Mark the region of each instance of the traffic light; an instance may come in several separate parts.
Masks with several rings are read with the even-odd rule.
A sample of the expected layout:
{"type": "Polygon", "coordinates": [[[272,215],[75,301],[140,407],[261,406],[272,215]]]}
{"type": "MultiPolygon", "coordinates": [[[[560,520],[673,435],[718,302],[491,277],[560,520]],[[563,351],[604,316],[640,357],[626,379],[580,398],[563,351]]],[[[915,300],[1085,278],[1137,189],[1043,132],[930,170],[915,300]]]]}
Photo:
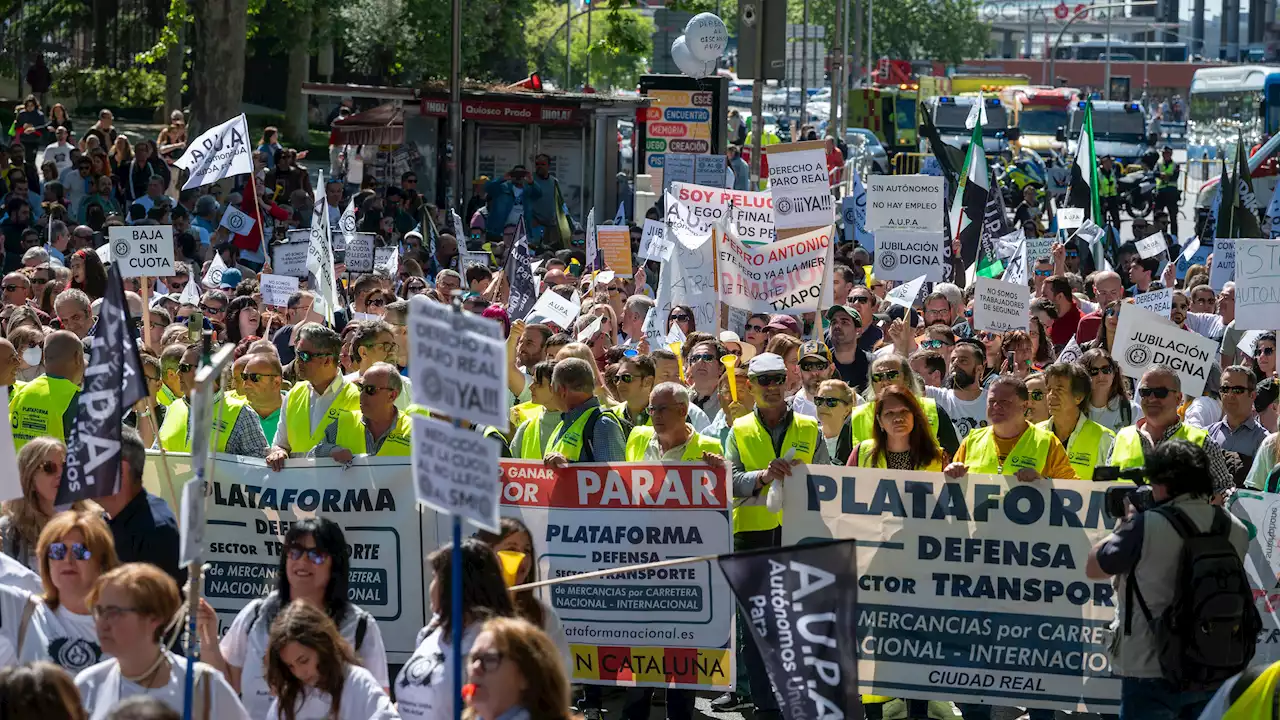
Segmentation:
{"type": "Polygon", "coordinates": [[[508,86],[507,89],[524,89],[539,92],[543,91],[543,84],[540,75],[536,72],[531,74],[523,80],[508,86]]]}

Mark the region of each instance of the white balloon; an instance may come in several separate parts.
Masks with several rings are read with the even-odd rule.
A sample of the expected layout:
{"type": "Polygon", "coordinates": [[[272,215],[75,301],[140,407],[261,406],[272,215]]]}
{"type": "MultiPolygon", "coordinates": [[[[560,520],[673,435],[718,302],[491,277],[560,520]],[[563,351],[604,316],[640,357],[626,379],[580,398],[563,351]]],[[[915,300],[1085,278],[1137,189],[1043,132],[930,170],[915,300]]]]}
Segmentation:
{"type": "Polygon", "coordinates": [[[714,70],[714,65],[702,62],[693,56],[687,44],[686,36],[681,35],[672,44],[671,51],[672,59],[683,74],[696,78],[708,76],[714,70]],[[710,71],[707,65],[711,65],[710,71]]]}
{"type": "Polygon", "coordinates": [[[695,58],[704,62],[713,62],[724,53],[727,47],[728,37],[727,28],[723,20],[713,13],[705,12],[696,15],[688,22],[684,30],[689,49],[695,58]]]}

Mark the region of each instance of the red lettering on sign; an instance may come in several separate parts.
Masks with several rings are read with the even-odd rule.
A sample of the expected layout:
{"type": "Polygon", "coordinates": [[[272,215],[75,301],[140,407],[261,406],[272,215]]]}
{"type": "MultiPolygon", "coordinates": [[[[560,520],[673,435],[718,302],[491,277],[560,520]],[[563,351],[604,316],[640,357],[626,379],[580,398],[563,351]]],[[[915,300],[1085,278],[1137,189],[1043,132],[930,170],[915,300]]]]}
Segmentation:
{"type": "Polygon", "coordinates": [[[648,126],[648,134],[655,137],[685,137],[688,133],[688,129],[687,125],[680,123],[651,122],[648,126]]]}

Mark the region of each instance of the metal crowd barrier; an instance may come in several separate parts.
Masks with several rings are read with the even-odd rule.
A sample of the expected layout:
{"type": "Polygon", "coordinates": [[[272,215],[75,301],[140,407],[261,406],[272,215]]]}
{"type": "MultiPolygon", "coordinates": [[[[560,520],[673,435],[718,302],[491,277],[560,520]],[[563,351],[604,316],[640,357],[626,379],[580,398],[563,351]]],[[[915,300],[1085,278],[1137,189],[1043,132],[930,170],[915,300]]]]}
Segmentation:
{"type": "Polygon", "coordinates": [[[1221,160],[1201,158],[1188,159],[1183,166],[1182,175],[1182,191],[1187,193],[1190,189],[1194,182],[1196,190],[1207,181],[1220,175],[1222,166],[1221,160]]]}
{"type": "Polygon", "coordinates": [[[931,156],[927,153],[896,153],[891,160],[891,173],[895,175],[908,174],[919,174],[924,158],[931,156]]]}

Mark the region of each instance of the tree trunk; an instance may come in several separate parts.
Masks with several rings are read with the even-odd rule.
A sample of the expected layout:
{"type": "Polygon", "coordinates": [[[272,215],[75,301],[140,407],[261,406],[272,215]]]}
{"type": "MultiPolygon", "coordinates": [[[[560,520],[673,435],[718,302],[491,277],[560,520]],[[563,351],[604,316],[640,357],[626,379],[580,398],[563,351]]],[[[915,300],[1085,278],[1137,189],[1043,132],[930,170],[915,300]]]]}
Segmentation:
{"type": "Polygon", "coordinates": [[[311,40],[313,23],[311,11],[296,12],[294,28],[294,43],[289,49],[284,132],[287,138],[295,145],[305,147],[309,146],[308,131],[308,116],[305,96],[302,93],[302,84],[308,80],[311,54],[311,40]]]}
{"type": "Polygon", "coordinates": [[[193,137],[209,127],[223,122],[241,113],[245,66],[246,40],[247,0],[192,0],[191,7],[193,18],[193,58],[191,78],[192,104],[189,135],[193,137]]]}
{"type": "Polygon", "coordinates": [[[92,0],[94,20],[93,35],[93,66],[99,68],[108,66],[108,32],[109,24],[114,24],[114,22],[109,23],[108,0],[92,0]]]}
{"type": "MultiPolygon", "coordinates": [[[[165,88],[165,115],[163,120],[167,121],[169,114],[174,110],[182,110],[182,96],[183,76],[186,46],[185,41],[186,22],[179,20],[173,28],[176,38],[175,42],[169,47],[166,59],[165,88]]],[[[182,0],[173,0],[178,3],[182,0]]],[[[185,17],[185,12],[181,14],[185,17]]]]}

